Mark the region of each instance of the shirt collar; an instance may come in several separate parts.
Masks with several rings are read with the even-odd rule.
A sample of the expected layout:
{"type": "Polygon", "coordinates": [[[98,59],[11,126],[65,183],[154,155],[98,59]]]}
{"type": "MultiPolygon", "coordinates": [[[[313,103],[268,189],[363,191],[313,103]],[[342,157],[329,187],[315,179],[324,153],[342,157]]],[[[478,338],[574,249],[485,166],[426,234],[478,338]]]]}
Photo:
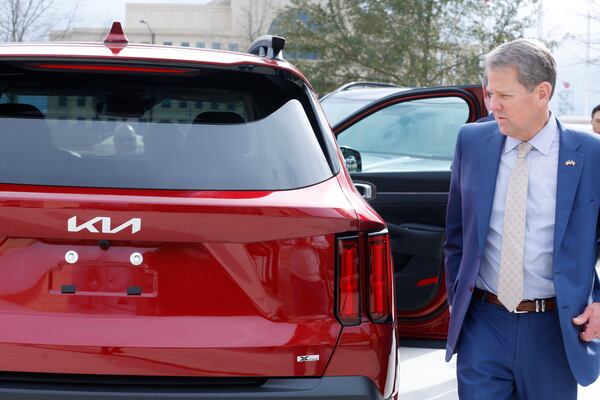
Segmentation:
{"type": "MultiPolygon", "coordinates": [[[[546,156],[548,155],[553,142],[558,132],[558,125],[555,117],[550,112],[550,117],[545,125],[529,142],[536,150],[542,153],[546,156]]],[[[519,140],[512,137],[507,137],[505,142],[504,153],[508,153],[517,147],[522,141],[519,140]]]]}

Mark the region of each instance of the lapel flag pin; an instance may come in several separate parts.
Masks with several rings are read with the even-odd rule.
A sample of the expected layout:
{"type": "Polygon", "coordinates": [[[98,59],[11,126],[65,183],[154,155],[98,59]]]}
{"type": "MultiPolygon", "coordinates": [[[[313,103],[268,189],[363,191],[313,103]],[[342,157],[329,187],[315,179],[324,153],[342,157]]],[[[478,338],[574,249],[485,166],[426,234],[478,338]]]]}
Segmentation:
{"type": "Polygon", "coordinates": [[[567,166],[575,166],[576,164],[577,163],[573,160],[568,160],[563,163],[567,166]]]}

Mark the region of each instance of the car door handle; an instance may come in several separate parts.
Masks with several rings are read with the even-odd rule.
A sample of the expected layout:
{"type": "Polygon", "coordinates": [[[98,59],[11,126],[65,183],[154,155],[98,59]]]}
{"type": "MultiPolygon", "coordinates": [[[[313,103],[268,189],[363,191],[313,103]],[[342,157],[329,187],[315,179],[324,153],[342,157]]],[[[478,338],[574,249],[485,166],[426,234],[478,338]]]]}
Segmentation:
{"type": "Polygon", "coordinates": [[[365,200],[372,200],[375,196],[376,190],[374,185],[370,183],[366,182],[354,182],[354,185],[359,192],[365,200]]]}

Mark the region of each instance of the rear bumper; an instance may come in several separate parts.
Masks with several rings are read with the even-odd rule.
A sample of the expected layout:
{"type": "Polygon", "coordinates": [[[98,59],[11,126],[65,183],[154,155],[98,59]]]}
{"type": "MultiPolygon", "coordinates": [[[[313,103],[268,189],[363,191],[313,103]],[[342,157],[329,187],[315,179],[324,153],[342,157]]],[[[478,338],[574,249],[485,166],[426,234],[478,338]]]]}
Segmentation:
{"type": "Polygon", "coordinates": [[[24,381],[0,383],[0,400],[132,400],[227,399],[231,400],[242,399],[269,399],[276,400],[280,399],[361,400],[384,400],[372,381],[365,377],[350,377],[292,378],[278,378],[268,379],[260,385],[246,387],[242,386],[228,386],[188,387],[180,388],[173,386],[168,387],[130,386],[119,385],[117,388],[110,385],[88,383],[82,384],[68,383],[38,382],[32,383],[24,381]]]}

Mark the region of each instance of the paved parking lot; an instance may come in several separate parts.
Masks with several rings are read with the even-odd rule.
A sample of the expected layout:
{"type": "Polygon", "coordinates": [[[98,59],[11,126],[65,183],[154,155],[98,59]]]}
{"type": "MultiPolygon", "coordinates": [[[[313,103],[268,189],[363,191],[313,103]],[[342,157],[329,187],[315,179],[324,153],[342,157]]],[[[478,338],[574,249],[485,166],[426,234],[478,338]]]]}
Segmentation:
{"type": "MultiPolygon", "coordinates": [[[[455,375],[456,361],[455,356],[449,364],[444,361],[444,350],[402,347],[400,351],[400,400],[458,400],[457,387],[455,375]]],[[[585,388],[579,388],[578,400],[600,400],[600,380],[590,386],[585,388]]]]}

